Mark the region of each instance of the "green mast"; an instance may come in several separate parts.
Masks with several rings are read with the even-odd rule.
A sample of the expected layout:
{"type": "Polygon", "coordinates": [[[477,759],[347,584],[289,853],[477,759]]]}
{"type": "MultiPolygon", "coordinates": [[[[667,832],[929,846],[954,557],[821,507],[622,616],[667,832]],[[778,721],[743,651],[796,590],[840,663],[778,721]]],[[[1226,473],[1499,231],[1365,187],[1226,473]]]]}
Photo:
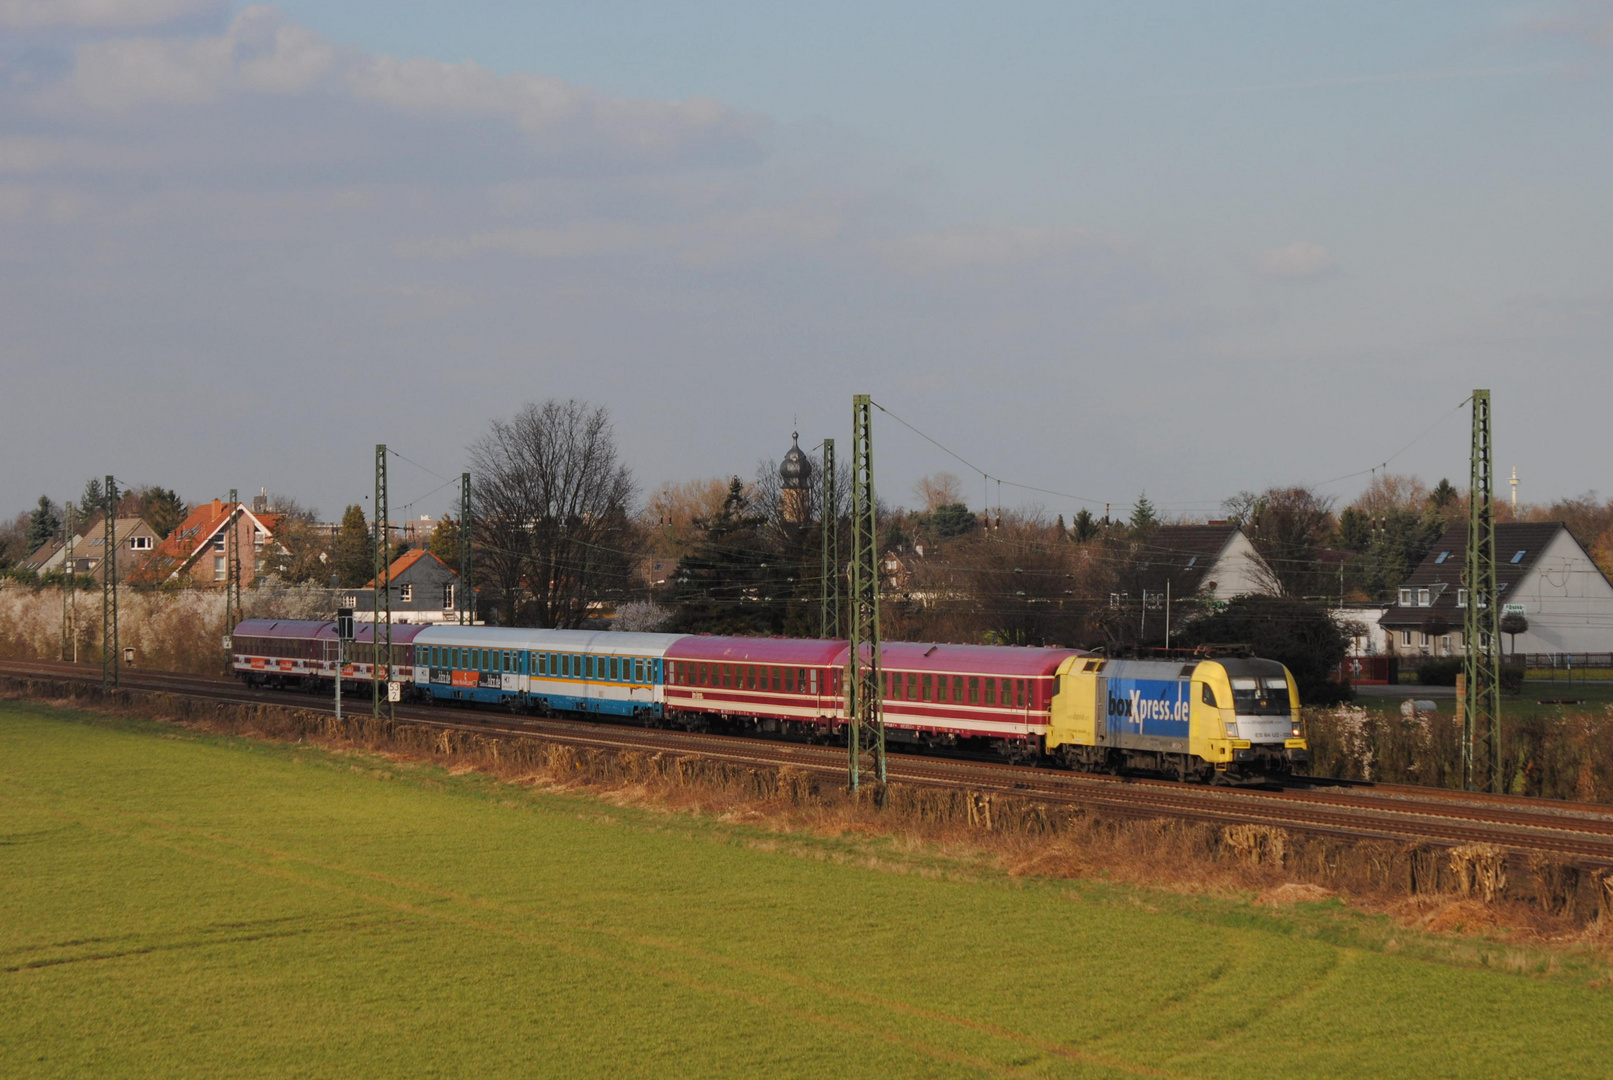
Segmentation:
{"type": "Polygon", "coordinates": [[[853,485],[849,680],[847,685],[849,773],[849,787],[854,791],[860,787],[862,759],[864,755],[880,786],[886,782],[885,737],[883,722],[880,647],[878,554],[871,443],[871,398],[867,395],[854,396],[853,459],[853,485]]]}

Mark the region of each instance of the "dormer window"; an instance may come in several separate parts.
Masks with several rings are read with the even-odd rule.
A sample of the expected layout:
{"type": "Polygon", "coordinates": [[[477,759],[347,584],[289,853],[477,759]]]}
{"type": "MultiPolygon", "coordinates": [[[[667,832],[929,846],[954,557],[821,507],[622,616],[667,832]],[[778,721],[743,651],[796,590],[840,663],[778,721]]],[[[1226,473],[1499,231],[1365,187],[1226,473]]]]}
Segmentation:
{"type": "MultiPolygon", "coordinates": [[[[1399,591],[1399,602],[1400,606],[1412,606],[1414,602],[1413,597],[1413,590],[1409,588],[1401,588],[1399,591]]],[[[1110,606],[1117,606],[1113,604],[1110,606]]]]}
{"type": "Polygon", "coordinates": [[[1417,606],[1422,607],[1427,607],[1431,605],[1431,593],[1429,588],[1419,588],[1417,591],[1417,606]]]}

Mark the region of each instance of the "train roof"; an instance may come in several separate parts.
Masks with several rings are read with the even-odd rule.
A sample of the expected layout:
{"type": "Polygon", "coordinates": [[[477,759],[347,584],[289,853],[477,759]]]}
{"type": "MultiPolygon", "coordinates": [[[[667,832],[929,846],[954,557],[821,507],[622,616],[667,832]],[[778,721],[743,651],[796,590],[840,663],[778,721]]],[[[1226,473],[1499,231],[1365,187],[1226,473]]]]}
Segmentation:
{"type": "Polygon", "coordinates": [[[679,640],[679,635],[609,631],[473,626],[441,624],[432,627],[416,641],[418,645],[579,652],[610,655],[663,656],[671,644],[679,640]]]}
{"type": "Polygon", "coordinates": [[[754,663],[785,666],[837,666],[843,663],[848,651],[848,643],[842,640],[834,640],[692,635],[679,637],[666,654],[668,659],[679,660],[754,663]]]}
{"type": "Polygon", "coordinates": [[[892,641],[881,643],[881,667],[890,670],[1023,677],[1042,677],[1056,674],[1058,667],[1068,658],[1085,655],[1081,650],[1053,648],[975,645],[892,641]]]}
{"type": "MultiPolygon", "coordinates": [[[[335,640],[337,636],[335,621],[249,619],[237,624],[234,635],[272,639],[298,639],[335,640]]],[[[391,632],[393,644],[410,644],[427,628],[426,624],[393,623],[391,632]]],[[[372,642],[376,623],[355,622],[355,642],[372,642]]]]}

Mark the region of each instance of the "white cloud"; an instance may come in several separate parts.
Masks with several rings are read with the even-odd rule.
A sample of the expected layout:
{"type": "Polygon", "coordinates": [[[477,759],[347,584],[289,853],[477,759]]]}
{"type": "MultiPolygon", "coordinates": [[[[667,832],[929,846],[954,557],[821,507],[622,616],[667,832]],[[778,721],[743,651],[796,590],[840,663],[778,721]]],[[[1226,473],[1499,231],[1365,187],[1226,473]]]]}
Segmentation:
{"type": "Polygon", "coordinates": [[[308,90],[336,63],[337,51],[308,29],[286,21],[278,12],[266,7],[245,8],[221,35],[173,38],[124,38],[82,44],[75,57],[74,84],[83,101],[95,108],[119,111],[147,104],[197,104],[211,101],[228,91],[292,95],[308,90]]]}
{"type": "Polygon", "coordinates": [[[1254,265],[1256,273],[1265,277],[1294,280],[1319,278],[1333,273],[1337,268],[1336,260],[1327,248],[1317,244],[1301,241],[1286,246],[1268,249],[1257,254],[1254,265]]]}
{"type": "Polygon", "coordinates": [[[0,29],[31,30],[62,28],[89,29],[122,29],[160,26],[187,17],[214,13],[225,7],[219,0],[0,0],[0,29]]]}
{"type": "Polygon", "coordinates": [[[1093,245],[1093,236],[1085,230],[1053,227],[975,227],[913,234],[883,246],[886,256],[894,264],[911,273],[928,273],[981,265],[1002,266],[1041,259],[1060,252],[1093,245]]]}

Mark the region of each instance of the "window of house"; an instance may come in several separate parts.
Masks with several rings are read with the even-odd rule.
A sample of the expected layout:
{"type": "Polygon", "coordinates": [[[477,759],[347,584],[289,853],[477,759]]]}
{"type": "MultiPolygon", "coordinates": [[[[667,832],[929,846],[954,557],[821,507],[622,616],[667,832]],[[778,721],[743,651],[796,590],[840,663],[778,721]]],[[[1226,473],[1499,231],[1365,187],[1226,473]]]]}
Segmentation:
{"type": "Polygon", "coordinates": [[[149,536],[135,536],[130,538],[130,547],[134,550],[151,550],[153,547],[153,538],[149,536]]]}
{"type": "Polygon", "coordinates": [[[456,610],[456,605],[455,586],[451,583],[445,583],[442,588],[442,606],[443,610],[456,610]]]}
{"type": "Polygon", "coordinates": [[[1423,607],[1430,606],[1431,600],[1430,590],[1426,588],[1421,588],[1417,590],[1417,606],[1423,607]]]}
{"type": "Polygon", "coordinates": [[[1403,646],[1410,646],[1412,643],[1411,637],[1412,631],[1408,630],[1403,630],[1401,634],[1401,642],[1403,646]]]}
{"type": "Polygon", "coordinates": [[[1431,640],[1430,635],[1425,632],[1420,633],[1420,645],[1425,648],[1430,644],[1431,640]]]}
{"type": "Polygon", "coordinates": [[[225,550],[226,544],[226,534],[222,531],[214,536],[212,543],[213,548],[220,551],[225,550]]]}
{"type": "Polygon", "coordinates": [[[1520,564],[1526,554],[1526,550],[1518,550],[1510,560],[1511,564],[1520,564]]]}
{"type": "Polygon", "coordinates": [[[1399,591],[1399,604],[1402,606],[1412,606],[1413,602],[1413,591],[1409,588],[1401,588],[1399,591]]]}
{"type": "Polygon", "coordinates": [[[341,606],[354,609],[357,605],[357,598],[356,594],[348,594],[343,596],[341,606]]]}
{"type": "Polygon", "coordinates": [[[1451,552],[1447,550],[1445,551],[1441,551],[1436,557],[1434,561],[1436,565],[1444,563],[1451,553],[1451,552]]]}
{"type": "Polygon", "coordinates": [[[400,602],[407,603],[412,602],[413,598],[413,585],[409,584],[400,586],[400,602]]]}
{"type": "Polygon", "coordinates": [[[225,556],[220,555],[214,557],[214,579],[218,581],[224,581],[227,576],[225,556]]]}
{"type": "Polygon", "coordinates": [[[1464,588],[1458,588],[1456,596],[1456,606],[1459,608],[1465,608],[1467,604],[1468,589],[1464,588]]]}

